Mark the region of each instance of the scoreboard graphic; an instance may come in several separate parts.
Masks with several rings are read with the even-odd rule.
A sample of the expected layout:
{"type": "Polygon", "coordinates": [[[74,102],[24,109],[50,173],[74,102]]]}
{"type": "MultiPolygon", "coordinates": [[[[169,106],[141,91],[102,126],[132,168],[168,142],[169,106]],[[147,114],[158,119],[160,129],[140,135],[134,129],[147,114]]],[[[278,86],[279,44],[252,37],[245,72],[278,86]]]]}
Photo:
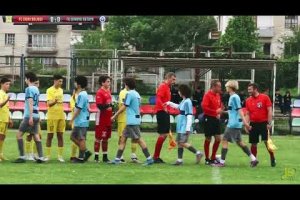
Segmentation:
{"type": "Polygon", "coordinates": [[[107,16],[56,16],[40,15],[42,16],[34,15],[30,15],[32,16],[26,15],[21,15],[19,16],[2,16],[4,24],[5,23],[12,23],[15,25],[22,25],[43,24],[54,24],[61,25],[90,24],[96,24],[94,25],[101,24],[109,21],[107,16]]]}

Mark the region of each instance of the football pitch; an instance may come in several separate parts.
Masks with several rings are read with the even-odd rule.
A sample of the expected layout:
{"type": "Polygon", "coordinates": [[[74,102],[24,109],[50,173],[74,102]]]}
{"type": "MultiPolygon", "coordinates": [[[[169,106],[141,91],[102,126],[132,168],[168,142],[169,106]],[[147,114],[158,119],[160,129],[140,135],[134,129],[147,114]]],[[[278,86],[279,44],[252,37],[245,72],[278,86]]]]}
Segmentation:
{"type": "MultiPolygon", "coordinates": [[[[42,164],[38,164],[31,161],[20,164],[10,163],[18,157],[17,143],[15,138],[16,130],[9,130],[7,136],[4,147],[4,152],[9,161],[4,161],[0,162],[0,184],[300,184],[300,163],[298,159],[300,150],[300,136],[273,136],[273,140],[278,148],[276,155],[277,165],[274,169],[270,165],[269,155],[263,143],[258,144],[258,155],[259,165],[255,168],[249,167],[249,158],[234,144],[230,144],[226,161],[226,167],[222,168],[211,167],[204,164],[204,157],[201,161],[200,165],[195,165],[195,156],[185,148],[184,153],[184,166],[175,166],[171,165],[177,159],[177,149],[168,150],[168,139],[165,143],[162,150],[161,157],[168,164],[156,164],[149,166],[143,166],[139,164],[130,163],[130,141],[128,141],[124,156],[127,163],[118,165],[112,165],[101,162],[95,163],[92,155],[88,162],[83,164],[74,164],[69,161],[71,148],[69,136],[71,131],[67,131],[64,136],[65,142],[65,149],[64,153],[65,163],[61,163],[56,159],[57,151],[57,140],[54,136],[52,148],[52,158],[49,162],[42,164]]],[[[112,137],[109,141],[108,155],[110,160],[114,159],[117,151],[117,135],[114,131],[112,137]]],[[[141,133],[147,144],[151,154],[153,154],[157,133],[141,133]]],[[[203,146],[204,134],[192,134],[189,141],[197,148],[203,151],[203,146]]],[[[94,136],[93,132],[89,132],[87,137],[88,147],[93,152],[94,136]]],[[[146,160],[140,148],[138,148],[137,155],[142,162],[146,160]]],[[[43,130],[43,147],[45,147],[46,132],[43,130]]],[[[244,141],[248,142],[248,137],[243,135],[244,141]]],[[[220,146],[218,154],[222,151],[220,146]]]]}

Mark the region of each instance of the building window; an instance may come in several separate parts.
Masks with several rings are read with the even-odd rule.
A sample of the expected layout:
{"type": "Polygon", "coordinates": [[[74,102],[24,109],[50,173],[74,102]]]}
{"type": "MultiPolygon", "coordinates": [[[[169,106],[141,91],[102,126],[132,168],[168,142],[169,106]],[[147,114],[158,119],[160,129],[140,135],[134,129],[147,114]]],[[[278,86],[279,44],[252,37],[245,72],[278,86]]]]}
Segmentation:
{"type": "Polygon", "coordinates": [[[293,28],[298,27],[298,16],[285,16],[285,28],[293,28]]]}
{"type": "Polygon", "coordinates": [[[47,66],[51,65],[52,66],[53,65],[55,60],[53,59],[55,58],[41,58],[40,63],[43,65],[49,65],[47,66]]]}
{"type": "Polygon", "coordinates": [[[271,53],[271,44],[270,43],[266,43],[263,45],[263,49],[264,55],[270,55],[271,53]]]}
{"type": "Polygon", "coordinates": [[[5,64],[8,65],[13,65],[14,63],[14,57],[12,56],[5,56],[5,64]]]}
{"type": "Polygon", "coordinates": [[[15,41],[15,34],[11,34],[7,33],[5,35],[5,45],[14,45],[15,41]]]}
{"type": "Polygon", "coordinates": [[[28,36],[28,47],[56,47],[56,35],[52,34],[33,34],[28,36]]]}

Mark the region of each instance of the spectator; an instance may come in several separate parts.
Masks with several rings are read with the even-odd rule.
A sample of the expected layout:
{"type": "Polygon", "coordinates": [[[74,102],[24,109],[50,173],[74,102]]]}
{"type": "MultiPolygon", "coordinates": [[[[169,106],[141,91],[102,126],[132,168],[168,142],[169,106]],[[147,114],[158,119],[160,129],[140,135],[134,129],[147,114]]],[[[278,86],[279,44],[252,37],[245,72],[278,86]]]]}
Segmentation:
{"type": "Polygon", "coordinates": [[[197,116],[202,113],[201,103],[203,98],[204,93],[203,89],[202,91],[200,86],[198,86],[195,91],[193,95],[193,106],[197,107],[196,108],[196,116],[197,116]]]}
{"type": "Polygon", "coordinates": [[[171,101],[177,104],[179,104],[182,100],[182,99],[179,94],[178,92],[179,90],[178,91],[178,86],[176,83],[171,89],[171,101]]]}
{"type": "Polygon", "coordinates": [[[291,109],[291,96],[289,91],[286,91],[286,94],[284,96],[284,115],[286,116],[290,113],[291,109]]]}
{"type": "Polygon", "coordinates": [[[275,94],[275,106],[279,106],[277,107],[280,108],[281,114],[283,114],[283,103],[282,105],[283,101],[282,96],[280,93],[280,89],[278,88],[277,87],[275,94]]]}

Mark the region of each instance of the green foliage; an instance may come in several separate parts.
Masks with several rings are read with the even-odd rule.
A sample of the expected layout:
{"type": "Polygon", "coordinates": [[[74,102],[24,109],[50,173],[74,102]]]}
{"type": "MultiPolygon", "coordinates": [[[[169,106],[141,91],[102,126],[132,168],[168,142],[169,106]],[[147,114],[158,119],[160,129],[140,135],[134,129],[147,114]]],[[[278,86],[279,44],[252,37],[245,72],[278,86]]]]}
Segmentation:
{"type": "Polygon", "coordinates": [[[231,47],[233,48],[233,51],[238,52],[247,52],[258,51],[261,49],[261,45],[259,43],[258,38],[258,34],[256,31],[257,29],[254,22],[252,17],[250,16],[237,16],[230,19],[224,35],[221,37],[220,44],[224,46],[231,47]]]}
{"type": "Polygon", "coordinates": [[[213,43],[208,38],[209,31],[216,28],[216,22],[212,16],[112,16],[109,23],[108,23],[104,32],[96,31],[88,32],[84,35],[82,43],[75,45],[75,48],[95,49],[100,48],[100,49],[107,48],[127,49],[130,45],[135,47],[136,50],[159,51],[190,51],[195,41],[196,44],[209,45],[213,43]]]}
{"type": "Polygon", "coordinates": [[[300,53],[300,28],[296,28],[291,31],[293,31],[293,35],[288,37],[284,37],[283,39],[284,45],[284,58],[298,57],[298,56],[300,53]]]}

